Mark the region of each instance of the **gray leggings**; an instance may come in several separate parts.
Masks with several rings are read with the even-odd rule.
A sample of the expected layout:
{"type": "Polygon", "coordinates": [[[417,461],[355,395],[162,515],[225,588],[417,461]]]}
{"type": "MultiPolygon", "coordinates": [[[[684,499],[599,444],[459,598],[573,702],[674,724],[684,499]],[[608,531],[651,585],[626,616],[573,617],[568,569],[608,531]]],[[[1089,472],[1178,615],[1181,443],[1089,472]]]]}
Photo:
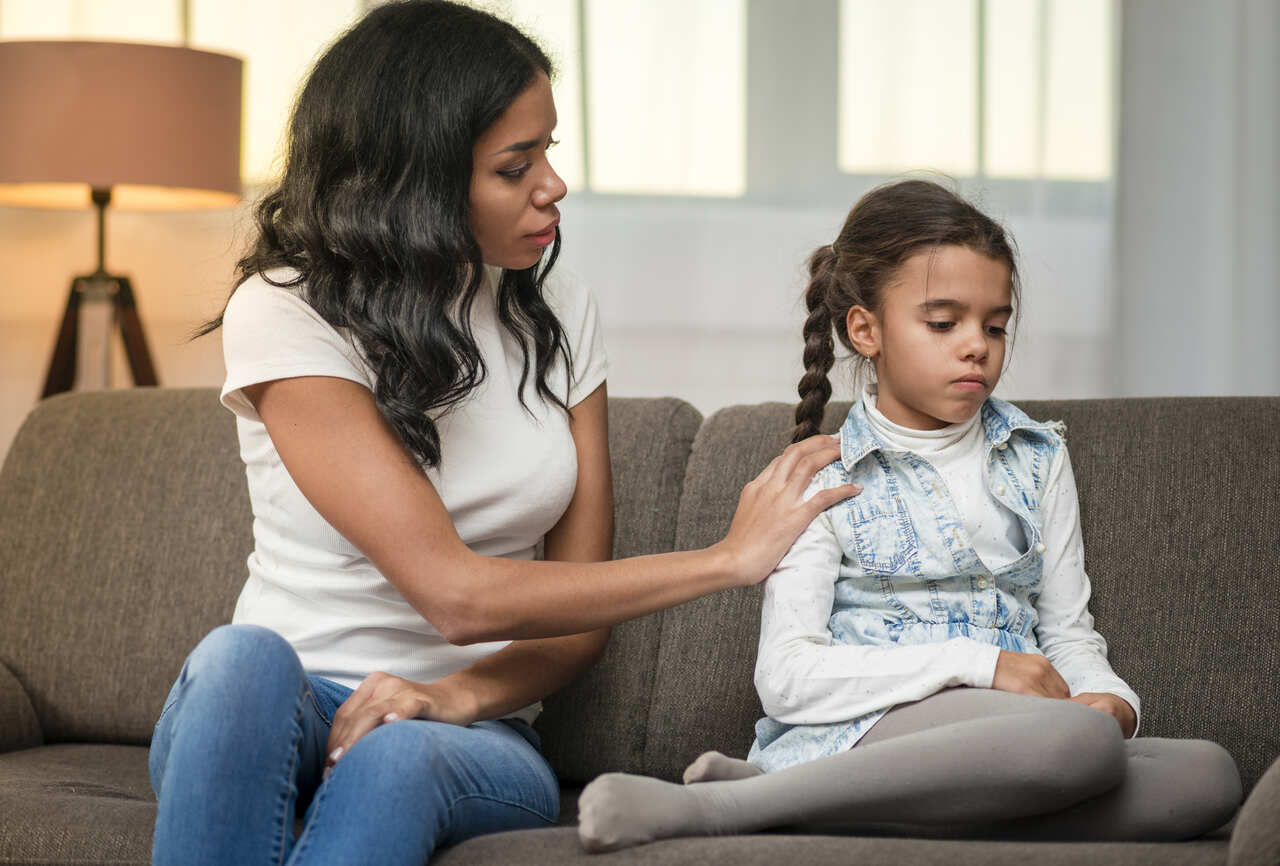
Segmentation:
{"type": "Polygon", "coordinates": [[[1071,702],[984,689],[954,688],[891,710],[848,752],[743,781],[753,783],[724,791],[725,799],[755,818],[756,827],[796,824],[869,829],[878,825],[901,826],[911,832],[1031,839],[1168,840],[1198,836],[1226,822],[1240,802],[1242,786],[1233,760],[1223,748],[1209,741],[1142,738],[1125,741],[1114,719],[1098,710],[1071,702]]]}
{"type": "Polygon", "coordinates": [[[1114,718],[1098,710],[1072,702],[983,689],[955,688],[891,710],[849,751],[766,774],[740,761],[719,757],[718,772],[700,776],[707,780],[681,786],[643,777],[609,774],[594,781],[580,797],[580,835],[588,850],[606,850],[674,836],[731,834],[786,826],[848,832],[906,832],[914,834],[1038,840],[1165,841],[1200,836],[1227,821],[1241,802],[1241,782],[1234,761],[1224,749],[1209,741],[1144,738],[1125,741],[1114,718]]]}

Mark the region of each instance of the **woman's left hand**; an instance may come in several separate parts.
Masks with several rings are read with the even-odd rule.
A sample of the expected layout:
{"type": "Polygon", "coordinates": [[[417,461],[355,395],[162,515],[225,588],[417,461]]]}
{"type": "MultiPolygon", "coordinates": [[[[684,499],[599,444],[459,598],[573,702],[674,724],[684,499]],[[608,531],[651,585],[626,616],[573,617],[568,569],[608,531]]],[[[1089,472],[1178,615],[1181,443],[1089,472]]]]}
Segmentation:
{"type": "Polygon", "coordinates": [[[471,697],[440,682],[423,684],[382,672],[376,672],[366,677],[335,713],[326,748],[325,774],[363,736],[380,725],[404,719],[423,719],[465,726],[475,721],[471,697]]]}
{"type": "Polygon", "coordinates": [[[1115,718],[1121,728],[1123,734],[1126,739],[1132,737],[1136,729],[1137,720],[1135,711],[1127,701],[1115,695],[1108,693],[1081,693],[1069,699],[1075,702],[1081,703],[1107,713],[1115,718]]]}

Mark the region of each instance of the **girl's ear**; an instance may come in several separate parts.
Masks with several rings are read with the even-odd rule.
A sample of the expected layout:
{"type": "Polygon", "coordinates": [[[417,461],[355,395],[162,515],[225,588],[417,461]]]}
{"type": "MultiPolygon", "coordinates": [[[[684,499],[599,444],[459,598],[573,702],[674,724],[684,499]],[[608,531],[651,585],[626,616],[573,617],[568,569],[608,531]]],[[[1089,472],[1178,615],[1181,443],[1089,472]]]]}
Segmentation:
{"type": "Polygon", "coordinates": [[[855,305],[848,310],[845,321],[846,330],[849,338],[855,350],[861,355],[869,359],[873,359],[880,353],[880,341],[881,337],[879,324],[875,315],[864,307],[855,305]]]}

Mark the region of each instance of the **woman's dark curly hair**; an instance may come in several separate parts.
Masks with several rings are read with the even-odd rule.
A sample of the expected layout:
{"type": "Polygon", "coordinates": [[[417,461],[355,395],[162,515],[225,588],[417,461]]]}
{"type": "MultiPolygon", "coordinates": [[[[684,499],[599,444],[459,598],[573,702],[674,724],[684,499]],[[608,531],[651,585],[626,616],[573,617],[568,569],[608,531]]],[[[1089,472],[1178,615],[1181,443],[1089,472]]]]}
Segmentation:
{"type": "MultiPolygon", "coordinates": [[[[553,74],[547,54],[514,26],[482,11],[442,0],[414,0],[376,7],[321,55],[298,98],[290,122],[284,176],[256,207],[257,242],[237,264],[236,286],[257,275],[276,285],[299,287],[303,297],[331,326],[348,330],[375,375],[376,405],[422,464],[436,467],[442,457],[436,419],[463,400],[487,373],[470,326],[470,310],[485,281],[481,252],[470,227],[469,202],[473,143],[541,73],[553,74]],[[283,282],[269,280],[264,272],[283,267],[296,272],[283,282]]],[[[542,285],[560,250],[560,231],[545,261],[524,271],[503,270],[496,297],[497,318],[522,347],[521,403],[531,369],[540,396],[567,411],[565,399],[549,390],[547,374],[558,356],[570,370],[568,343],[560,323],[542,295],[542,285]]],[[[200,335],[220,327],[221,315],[201,328],[200,335]]]]}
{"type": "Polygon", "coordinates": [[[833,333],[850,352],[855,351],[845,328],[846,312],[856,305],[878,314],[883,303],[885,287],[893,281],[903,263],[915,253],[945,245],[961,246],[1006,264],[1010,270],[1014,310],[1019,309],[1020,289],[1015,247],[1001,225],[955,193],[938,184],[922,180],[907,180],[884,185],[864,195],[852,208],[835,242],[816,249],[809,258],[810,280],[804,294],[808,313],[804,327],[803,374],[797,388],[800,399],[795,411],[794,442],[819,432],[824,410],[832,392],[829,375],[835,360],[833,333]]]}

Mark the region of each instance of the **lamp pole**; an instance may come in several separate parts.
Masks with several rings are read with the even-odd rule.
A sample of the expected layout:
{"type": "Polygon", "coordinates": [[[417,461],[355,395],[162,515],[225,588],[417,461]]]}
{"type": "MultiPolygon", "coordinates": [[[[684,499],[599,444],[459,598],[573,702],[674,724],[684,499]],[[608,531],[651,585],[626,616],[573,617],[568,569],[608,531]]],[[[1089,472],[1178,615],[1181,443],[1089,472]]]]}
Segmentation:
{"type": "Polygon", "coordinates": [[[130,282],[126,276],[109,274],[105,266],[105,212],[111,200],[111,188],[94,188],[91,192],[91,201],[95,206],[97,218],[97,265],[94,273],[73,278],[66,306],[43,389],[42,398],[70,390],[75,385],[80,335],[80,320],[87,304],[104,304],[108,306],[108,321],[105,328],[107,346],[118,322],[134,385],[155,387],[158,383],[130,282]]]}

